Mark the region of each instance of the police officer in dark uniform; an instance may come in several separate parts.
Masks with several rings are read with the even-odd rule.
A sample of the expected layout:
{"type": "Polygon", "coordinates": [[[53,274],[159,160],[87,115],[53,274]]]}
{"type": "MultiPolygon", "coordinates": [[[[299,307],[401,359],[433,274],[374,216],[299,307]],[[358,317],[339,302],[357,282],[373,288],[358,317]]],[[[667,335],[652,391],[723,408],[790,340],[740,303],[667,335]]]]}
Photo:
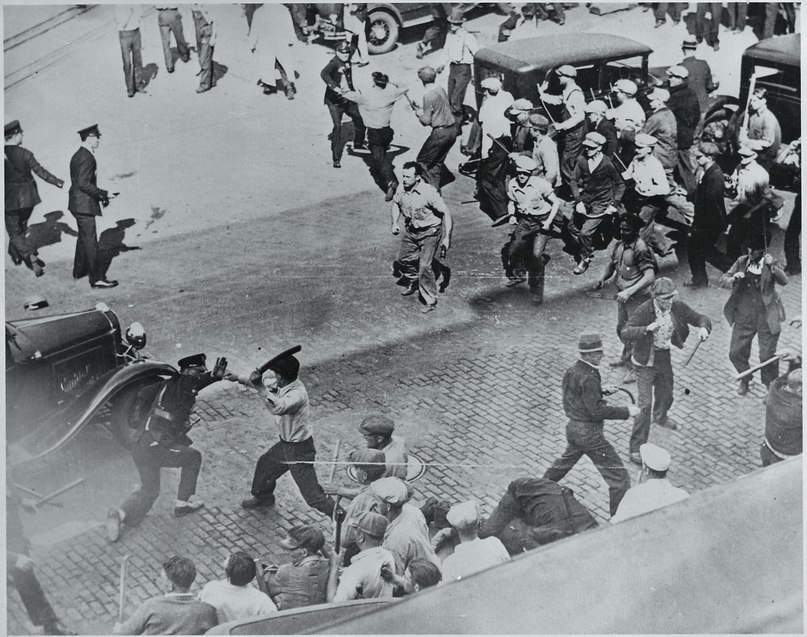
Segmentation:
{"type": "Polygon", "coordinates": [[[144,518],[155,502],[160,493],[160,470],[164,467],[180,468],[181,472],[174,515],[180,517],[193,513],[203,507],[204,503],[195,497],[196,485],[202,459],[201,453],[191,447],[193,441],[186,435],[193,425],[190,421],[190,413],[194,406],[198,392],[209,385],[222,379],[226,368],[226,359],[219,359],[212,372],[206,369],[204,353],[181,359],[178,363],[181,374],[157,385],[157,395],[147,389],[138,398],[139,406],[148,408],[148,415],[142,432],[132,451],[132,456],[139,473],[141,484],[140,488],[129,496],[119,509],[110,509],[108,513],[107,532],[109,540],[113,542],[120,537],[123,523],[133,527],[144,518]]]}
{"type": "Polygon", "coordinates": [[[365,149],[365,126],[356,103],[350,101],[341,96],[343,92],[356,90],[353,84],[351,61],[352,47],[346,42],[342,42],[337,46],[335,56],[323,69],[320,74],[327,87],[324,98],[324,102],[332,118],[333,128],[330,136],[333,164],[334,168],[340,168],[342,153],[344,148],[341,142],[342,118],[345,113],[351,118],[354,128],[354,149],[365,149]]]}
{"type": "Polygon", "coordinates": [[[37,161],[32,152],[22,147],[23,133],[19,121],[15,120],[5,125],[5,222],[9,240],[8,252],[16,266],[23,263],[35,272],[36,276],[43,276],[45,264],[39,259],[36,248],[29,245],[27,240],[28,222],[35,206],[41,202],[32,172],[47,182],[62,188],[64,182],[43,168],[37,161]]]}

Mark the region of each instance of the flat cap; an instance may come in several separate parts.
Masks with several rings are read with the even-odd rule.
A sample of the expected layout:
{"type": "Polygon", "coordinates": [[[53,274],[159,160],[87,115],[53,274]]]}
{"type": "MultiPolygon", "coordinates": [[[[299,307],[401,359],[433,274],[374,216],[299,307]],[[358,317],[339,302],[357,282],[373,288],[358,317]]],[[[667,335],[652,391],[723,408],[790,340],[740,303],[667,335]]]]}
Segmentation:
{"type": "Polygon", "coordinates": [[[488,77],[483,79],[480,84],[481,88],[497,92],[502,89],[502,84],[501,80],[497,77],[488,77]]]}
{"type": "Polygon", "coordinates": [[[78,131],[78,135],[79,134],[82,141],[86,140],[87,137],[94,136],[100,138],[101,134],[99,128],[97,124],[92,125],[78,131]]]}
{"type": "Polygon", "coordinates": [[[21,126],[18,120],[14,120],[4,125],[4,133],[6,137],[22,132],[21,126]]]}
{"type": "Polygon", "coordinates": [[[450,15],[448,17],[448,22],[456,24],[462,24],[465,20],[464,11],[459,8],[453,8],[450,15]]]}
{"type": "Polygon", "coordinates": [[[447,521],[454,527],[458,529],[463,529],[470,528],[478,524],[480,515],[477,503],[473,501],[467,501],[451,506],[446,516],[447,521]]]}
{"type": "Polygon", "coordinates": [[[547,118],[539,113],[531,113],[528,118],[528,122],[530,126],[538,128],[544,132],[548,131],[549,121],[547,118]]]}
{"type": "Polygon", "coordinates": [[[696,49],[697,47],[697,42],[695,38],[688,38],[682,41],[682,48],[687,49],[696,49]]]}
{"type": "Polygon", "coordinates": [[[669,297],[677,295],[677,289],[672,280],[666,277],[661,277],[655,279],[655,280],[651,287],[651,292],[654,297],[669,297]]]}
{"type": "Polygon", "coordinates": [[[586,105],[586,113],[596,113],[605,114],[607,110],[607,106],[604,101],[598,100],[594,100],[586,105]]]}
{"type": "Polygon", "coordinates": [[[411,496],[410,492],[405,482],[399,478],[391,477],[387,477],[374,481],[371,485],[372,492],[385,502],[394,505],[401,505],[408,501],[411,496]]]}
{"type": "Polygon", "coordinates": [[[643,463],[650,469],[657,471],[667,471],[671,463],[671,456],[666,450],[652,443],[645,443],[640,446],[639,451],[643,463]]]}
{"type": "Polygon", "coordinates": [[[178,361],[178,365],[180,370],[191,367],[195,367],[199,366],[204,367],[206,366],[206,358],[205,354],[201,353],[199,354],[193,355],[183,358],[178,361]]]}
{"type": "Polygon", "coordinates": [[[592,147],[596,147],[601,146],[606,142],[605,137],[599,133],[595,132],[590,132],[586,134],[583,143],[584,146],[592,147]]]}
{"type": "Polygon", "coordinates": [[[644,226],[644,222],[637,214],[626,214],[620,217],[620,225],[625,225],[635,230],[637,230],[644,226]]]}
{"type": "Polygon", "coordinates": [[[555,70],[556,75],[560,76],[571,77],[573,78],[577,76],[577,70],[573,66],[569,65],[562,65],[555,70]]]}
{"type": "Polygon", "coordinates": [[[49,304],[45,298],[41,296],[37,295],[33,295],[26,298],[24,302],[24,309],[29,310],[37,310],[45,308],[49,306],[49,304]]]}
{"type": "Polygon", "coordinates": [[[533,105],[528,99],[524,98],[518,98],[510,107],[512,112],[527,112],[533,109],[533,105]]]}
{"type": "Polygon", "coordinates": [[[579,352],[584,353],[600,351],[603,351],[602,339],[599,333],[589,332],[585,333],[581,333],[579,337],[578,346],[579,352]]]}
{"type": "Polygon", "coordinates": [[[714,157],[718,156],[721,152],[719,147],[715,144],[711,142],[701,142],[697,148],[700,153],[707,156],[714,157]]]}
{"type": "Polygon", "coordinates": [[[684,67],[679,65],[675,65],[668,68],[667,75],[684,79],[689,77],[689,71],[684,67]]]}
{"type": "Polygon", "coordinates": [[[737,152],[741,156],[750,157],[754,157],[757,155],[756,151],[747,145],[741,145],[737,152]]]}
{"type": "Polygon", "coordinates": [[[638,89],[637,85],[633,81],[626,79],[620,79],[614,83],[614,89],[624,93],[629,96],[633,96],[637,93],[638,89]]]}
{"type": "Polygon", "coordinates": [[[388,524],[387,518],[379,513],[372,511],[363,511],[351,517],[347,523],[348,526],[351,526],[375,538],[383,538],[388,524]]]}
{"type": "Polygon", "coordinates": [[[657,143],[657,139],[651,135],[644,133],[637,133],[635,136],[635,143],[636,147],[646,147],[653,146],[657,143]]]}
{"type": "Polygon", "coordinates": [[[358,428],[361,433],[377,434],[378,435],[388,436],[392,434],[395,428],[395,423],[391,418],[381,415],[375,414],[369,416],[362,420],[358,428]]]}
{"type": "Polygon", "coordinates": [[[355,465],[362,465],[385,464],[386,456],[381,450],[365,448],[363,449],[352,450],[348,456],[348,460],[355,465]]]}
{"type": "Polygon", "coordinates": [[[531,157],[523,155],[518,155],[514,160],[517,171],[521,171],[532,172],[538,167],[538,163],[531,157]]]}
{"type": "Polygon", "coordinates": [[[305,548],[313,552],[319,551],[325,545],[325,539],[323,533],[317,528],[313,526],[302,524],[294,527],[287,532],[287,540],[280,542],[286,549],[305,548]]]}
{"type": "Polygon", "coordinates": [[[656,88],[647,95],[649,100],[657,99],[665,103],[670,99],[670,94],[668,90],[661,88],[656,88]]]}

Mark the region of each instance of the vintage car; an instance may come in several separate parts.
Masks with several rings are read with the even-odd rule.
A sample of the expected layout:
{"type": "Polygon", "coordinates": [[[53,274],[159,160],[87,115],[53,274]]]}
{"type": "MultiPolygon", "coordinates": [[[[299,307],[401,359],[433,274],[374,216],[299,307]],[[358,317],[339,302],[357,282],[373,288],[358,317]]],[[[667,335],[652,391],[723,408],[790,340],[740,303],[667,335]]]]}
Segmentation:
{"type": "Polygon", "coordinates": [[[6,435],[9,463],[17,464],[39,459],[57,450],[70,440],[102,411],[109,410],[110,416],[106,425],[125,446],[132,446],[138,420],[131,415],[135,397],[139,390],[176,375],[179,371],[167,364],[145,359],[138,351],[145,345],[146,337],[139,324],[133,324],[123,335],[117,315],[101,302],[94,309],[64,314],[6,321],[6,435]]]}
{"type": "MultiPolygon", "coordinates": [[[[570,34],[540,36],[503,42],[478,51],[474,60],[474,76],[477,107],[481,104],[483,93],[480,83],[487,77],[495,76],[502,80],[503,89],[513,94],[514,98],[526,98],[536,105],[541,105],[537,86],[545,80],[549,81],[549,92],[561,93],[557,78],[552,71],[562,65],[569,64],[577,69],[577,82],[583,90],[588,102],[598,98],[609,104],[613,84],[620,79],[631,79],[639,87],[638,98],[641,102],[644,96],[657,82],[649,72],[648,59],[653,49],[628,38],[598,33],[570,34]]],[[[551,105],[543,108],[557,121],[561,114],[560,106],[551,105]]]]}

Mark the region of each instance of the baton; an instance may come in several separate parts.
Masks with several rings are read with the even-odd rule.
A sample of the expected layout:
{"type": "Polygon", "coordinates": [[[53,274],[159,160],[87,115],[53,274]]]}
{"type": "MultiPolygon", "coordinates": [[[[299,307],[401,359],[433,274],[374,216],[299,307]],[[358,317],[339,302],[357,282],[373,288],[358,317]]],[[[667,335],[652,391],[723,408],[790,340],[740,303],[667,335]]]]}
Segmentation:
{"type": "Polygon", "coordinates": [[[337,495],[334,506],[333,519],[335,524],[334,537],[334,552],[339,553],[341,542],[341,528],[344,515],[339,515],[339,507],[341,496],[337,495]]]}
{"type": "Polygon", "coordinates": [[[71,483],[46,496],[41,498],[36,504],[36,508],[48,503],[59,496],[84,482],[84,478],[79,478],[71,483]]]}
{"type": "Polygon", "coordinates": [[[689,363],[692,359],[703,341],[704,340],[698,339],[696,345],[692,351],[689,355],[685,363],[684,362],[684,367],[688,366],[689,363]]]}
{"type": "Polygon", "coordinates": [[[508,149],[503,145],[503,144],[496,139],[489,133],[485,133],[485,135],[489,138],[497,145],[508,154],[512,151],[508,149]]]}
{"type": "Polygon", "coordinates": [[[781,357],[777,355],[772,358],[757,365],[741,373],[736,375],[735,380],[740,380],[752,374],[756,371],[765,367],[775,362],[779,361],[781,357]]]}
{"type": "Polygon", "coordinates": [[[330,471],[328,483],[333,482],[335,476],[335,472],[337,464],[338,456],[341,444],[341,439],[342,438],[338,439],[335,447],[333,459],[330,471]]]}
{"type": "Polygon", "coordinates": [[[119,606],[118,623],[123,623],[126,591],[127,574],[128,568],[128,563],[130,556],[126,555],[122,560],[120,569],[119,586],[119,606]]]}

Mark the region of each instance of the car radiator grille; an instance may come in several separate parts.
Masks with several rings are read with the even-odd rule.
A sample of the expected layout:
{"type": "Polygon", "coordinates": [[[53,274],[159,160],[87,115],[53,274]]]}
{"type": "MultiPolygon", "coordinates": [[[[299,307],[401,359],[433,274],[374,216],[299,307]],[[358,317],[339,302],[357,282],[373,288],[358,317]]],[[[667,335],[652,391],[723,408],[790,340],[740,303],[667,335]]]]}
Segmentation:
{"type": "Polygon", "coordinates": [[[62,392],[66,394],[79,394],[88,386],[94,382],[114,366],[114,359],[110,360],[108,348],[101,345],[88,349],[69,357],[54,364],[54,376],[62,392]]]}

